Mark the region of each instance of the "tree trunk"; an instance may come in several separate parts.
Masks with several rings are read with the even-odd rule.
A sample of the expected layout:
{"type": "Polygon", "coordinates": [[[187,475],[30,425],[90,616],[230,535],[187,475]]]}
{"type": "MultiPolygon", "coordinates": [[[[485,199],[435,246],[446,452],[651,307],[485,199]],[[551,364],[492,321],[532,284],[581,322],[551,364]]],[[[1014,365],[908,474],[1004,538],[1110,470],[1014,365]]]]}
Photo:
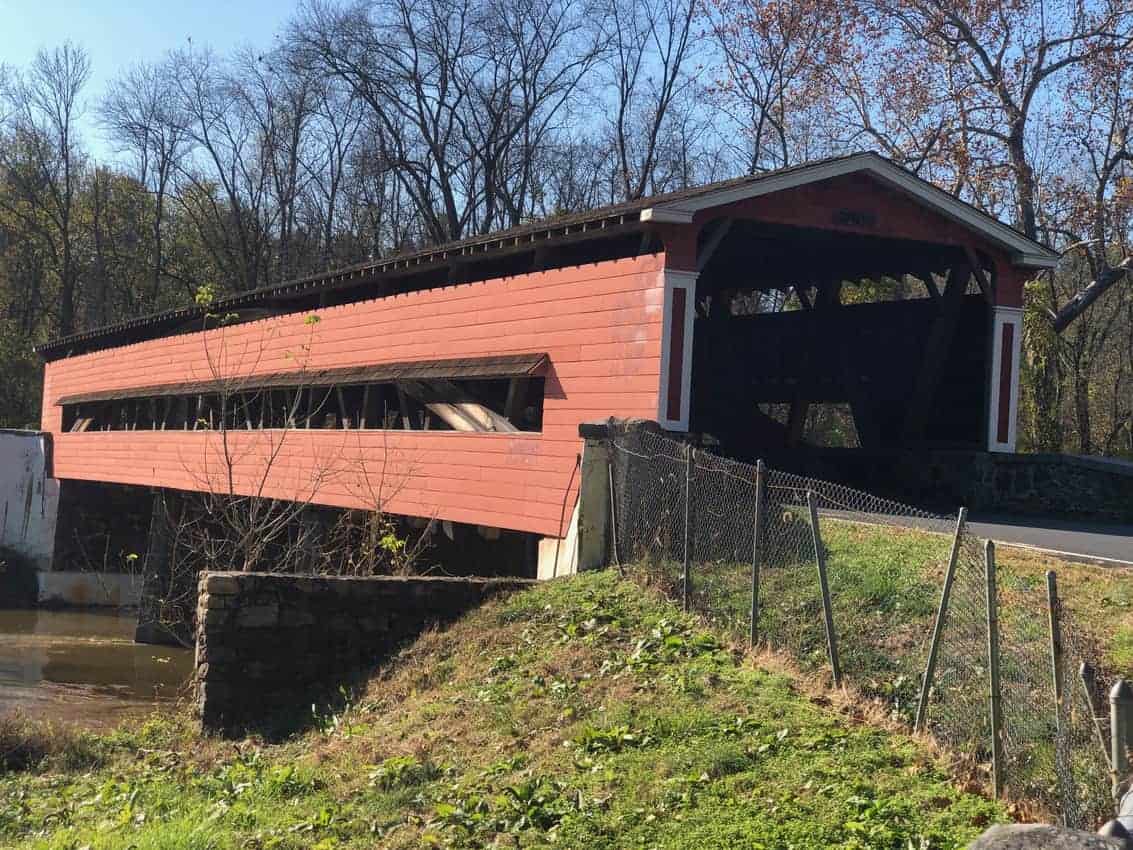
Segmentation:
{"type": "Polygon", "coordinates": [[[1081,455],[1093,454],[1089,400],[1089,380],[1080,370],[1076,370],[1074,387],[1076,422],[1079,434],[1078,441],[1078,450],[1081,455]]]}

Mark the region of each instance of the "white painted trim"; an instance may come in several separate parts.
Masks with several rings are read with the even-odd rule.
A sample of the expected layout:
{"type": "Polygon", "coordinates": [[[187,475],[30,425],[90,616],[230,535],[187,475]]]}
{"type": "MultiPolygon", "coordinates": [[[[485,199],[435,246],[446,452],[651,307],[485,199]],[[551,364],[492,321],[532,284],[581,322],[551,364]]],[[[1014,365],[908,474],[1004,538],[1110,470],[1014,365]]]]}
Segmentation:
{"type": "Polygon", "coordinates": [[[696,212],[857,172],[867,173],[915,198],[936,211],[1012,251],[1014,265],[1032,268],[1053,268],[1059,262],[1057,254],[937,187],[874,153],[860,153],[838,160],[800,167],[764,177],[754,176],[750,182],[706,192],[696,196],[659,204],[641,211],[640,221],[691,223],[696,212]]]}
{"type": "Polygon", "coordinates": [[[1029,268],[1049,269],[1054,268],[1058,265],[1060,255],[1052,259],[1050,254],[1030,253],[1020,253],[1012,256],[1013,264],[1018,267],[1029,268]]]}
{"type": "Polygon", "coordinates": [[[1023,310],[1015,307],[996,306],[993,311],[992,332],[992,349],[987,429],[987,449],[993,452],[1014,453],[1016,449],[1016,440],[1023,310]],[[1008,440],[1002,443],[998,438],[998,426],[1001,388],[1000,377],[1003,353],[1002,348],[1003,328],[1006,324],[1013,326],[1011,360],[1012,368],[1008,414],[1008,440]]]}
{"type": "Polygon", "coordinates": [[[661,370],[658,403],[658,421],[664,429],[674,431],[687,431],[689,426],[689,414],[690,404],[696,284],[699,274],[689,271],[666,269],[662,272],[664,276],[664,299],[662,337],[661,370]],[[676,419],[667,418],[670,358],[670,330],[672,322],[672,309],[673,293],[675,289],[685,289],[685,313],[684,344],[681,368],[681,398],[680,417],[676,419]]]}
{"type": "Polygon", "coordinates": [[[551,537],[540,537],[537,546],[537,579],[546,580],[576,574],[578,570],[579,543],[578,532],[580,501],[576,500],[565,536],[561,538],[551,537]]]}
{"type": "Polygon", "coordinates": [[[662,278],[663,300],[661,335],[661,349],[657,419],[663,425],[666,421],[668,394],[668,380],[670,356],[670,349],[669,330],[671,326],[672,302],[672,291],[669,285],[667,272],[663,270],[660,274],[662,278]]]}

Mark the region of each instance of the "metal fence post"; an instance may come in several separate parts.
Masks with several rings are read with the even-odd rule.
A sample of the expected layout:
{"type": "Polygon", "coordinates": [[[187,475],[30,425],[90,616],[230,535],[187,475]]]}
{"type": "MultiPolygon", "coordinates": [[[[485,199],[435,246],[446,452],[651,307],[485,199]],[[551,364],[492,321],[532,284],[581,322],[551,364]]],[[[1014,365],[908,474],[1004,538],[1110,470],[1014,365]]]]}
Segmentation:
{"type": "Polygon", "coordinates": [[[1095,702],[1095,696],[1097,692],[1096,675],[1093,667],[1086,662],[1081,662],[1079,669],[1079,679],[1082,685],[1087,705],[1090,711],[1092,725],[1108,767],[1112,770],[1112,763],[1110,757],[1110,747],[1100,723],[1098,708],[1095,702]]]}
{"type": "Polygon", "coordinates": [[[995,544],[988,539],[985,549],[985,565],[987,600],[987,644],[989,675],[989,699],[991,728],[993,796],[998,799],[1002,794],[1004,785],[1002,735],[1002,709],[1000,685],[1000,668],[995,555],[995,544]]]}
{"type": "Polygon", "coordinates": [[[685,612],[689,611],[691,561],[690,516],[692,467],[693,463],[693,451],[690,445],[685,443],[685,464],[686,468],[685,491],[684,530],[684,551],[682,585],[682,605],[685,612]]]}
{"type": "Polygon", "coordinates": [[[1052,681],[1056,711],[1056,728],[1060,730],[1061,726],[1063,701],[1063,649],[1060,622],[1060,612],[1057,588],[1057,579],[1055,571],[1049,570],[1046,574],[1047,585],[1048,611],[1052,673],[1052,681]]]}
{"type": "Polygon", "coordinates": [[[956,571],[960,546],[965,529],[967,514],[967,508],[961,507],[958,513],[953,542],[943,584],[919,698],[914,727],[917,732],[923,728],[929,696],[933,681],[944,624],[946,620],[951,591],[956,571]]]}
{"type": "Polygon", "coordinates": [[[1071,776],[1072,767],[1068,736],[1069,731],[1063,725],[1064,711],[1063,649],[1060,618],[1060,602],[1057,589],[1056,571],[1050,570],[1046,572],[1050,650],[1055,716],[1055,768],[1059,792],[1062,797],[1062,817],[1065,825],[1074,826],[1072,812],[1076,810],[1076,795],[1071,776]]]}
{"type": "Polygon", "coordinates": [[[607,458],[607,465],[609,492],[610,525],[614,562],[617,567],[621,566],[619,557],[618,544],[618,532],[617,505],[613,466],[613,458],[614,444],[611,439],[610,446],[610,454],[607,458]]]}
{"type": "Polygon", "coordinates": [[[1133,724],[1133,689],[1125,679],[1117,679],[1110,692],[1111,730],[1111,753],[1110,757],[1112,786],[1112,791],[1115,801],[1121,797],[1121,787],[1129,770],[1128,751],[1130,736],[1130,729],[1133,724]]]}
{"type": "Polygon", "coordinates": [[[764,504],[766,485],[766,466],[761,458],[756,464],[756,494],[753,525],[753,542],[751,592],[750,627],[750,646],[754,649],[758,639],[758,628],[761,550],[762,545],[764,504]]]}
{"type": "Polygon", "coordinates": [[[808,491],[807,498],[822,599],[829,660],[835,687],[841,687],[841,672],[826,567],[826,554],[822,543],[817,510],[813,492],[808,491]]]}

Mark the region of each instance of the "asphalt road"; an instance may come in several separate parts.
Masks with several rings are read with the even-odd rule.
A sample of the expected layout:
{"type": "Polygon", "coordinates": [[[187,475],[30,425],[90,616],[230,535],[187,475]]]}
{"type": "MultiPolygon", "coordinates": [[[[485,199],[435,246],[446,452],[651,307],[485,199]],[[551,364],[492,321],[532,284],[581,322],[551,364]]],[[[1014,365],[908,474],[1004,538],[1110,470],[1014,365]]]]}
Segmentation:
{"type": "Polygon", "coordinates": [[[1115,562],[1115,566],[1133,566],[1133,525],[1123,525],[1069,521],[1024,519],[1011,517],[973,514],[969,519],[969,526],[976,535],[1007,544],[1015,544],[1053,551],[1087,560],[1098,559],[1115,562]]]}

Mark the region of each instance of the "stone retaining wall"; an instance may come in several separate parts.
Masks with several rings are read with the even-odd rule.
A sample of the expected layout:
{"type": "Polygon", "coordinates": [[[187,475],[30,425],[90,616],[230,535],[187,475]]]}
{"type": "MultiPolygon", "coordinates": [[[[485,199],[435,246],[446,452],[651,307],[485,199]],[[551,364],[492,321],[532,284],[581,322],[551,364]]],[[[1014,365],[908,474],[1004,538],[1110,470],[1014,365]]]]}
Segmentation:
{"type": "Polygon", "coordinates": [[[1088,520],[1113,523],[1133,523],[1133,463],[1122,460],[1054,454],[1010,454],[940,449],[920,451],[817,450],[812,452],[768,453],[764,459],[770,465],[787,471],[841,483],[901,501],[950,512],[961,504],[976,512],[1062,520],[1088,520]]]}
{"type": "Polygon", "coordinates": [[[450,621],[498,593],[524,587],[530,582],[514,579],[404,577],[320,577],[262,573],[216,572],[201,575],[198,614],[196,668],[197,701],[203,727],[233,734],[252,728],[278,730],[293,725],[303,713],[309,718],[309,707],[388,659],[397,648],[432,625],[450,621]]]}

